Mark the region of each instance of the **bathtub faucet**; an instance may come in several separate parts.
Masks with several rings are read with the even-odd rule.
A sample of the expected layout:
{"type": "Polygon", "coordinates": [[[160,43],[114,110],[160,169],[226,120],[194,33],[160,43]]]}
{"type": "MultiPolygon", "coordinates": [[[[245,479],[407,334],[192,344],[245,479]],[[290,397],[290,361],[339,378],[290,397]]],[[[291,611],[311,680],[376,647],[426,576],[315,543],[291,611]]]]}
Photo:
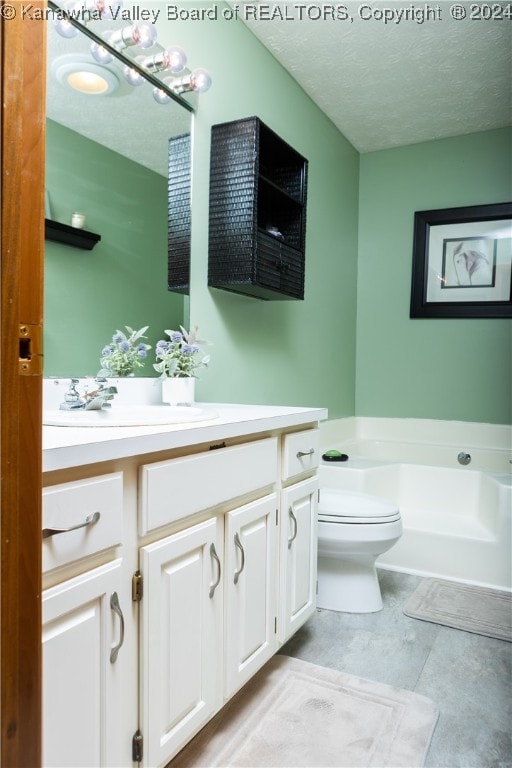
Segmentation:
{"type": "Polygon", "coordinates": [[[458,462],[462,465],[468,465],[471,461],[471,455],[464,451],[460,451],[457,457],[458,462]]]}

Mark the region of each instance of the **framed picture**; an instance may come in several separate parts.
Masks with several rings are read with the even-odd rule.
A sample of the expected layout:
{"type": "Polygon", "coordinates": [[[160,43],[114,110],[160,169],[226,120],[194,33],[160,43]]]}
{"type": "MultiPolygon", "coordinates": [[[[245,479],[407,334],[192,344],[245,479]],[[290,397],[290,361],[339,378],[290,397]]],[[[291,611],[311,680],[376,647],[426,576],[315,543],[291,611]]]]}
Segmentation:
{"type": "Polygon", "coordinates": [[[481,318],[512,317],[512,203],[495,204],[415,212],[414,221],[413,262],[410,314],[411,318],[481,318]]]}

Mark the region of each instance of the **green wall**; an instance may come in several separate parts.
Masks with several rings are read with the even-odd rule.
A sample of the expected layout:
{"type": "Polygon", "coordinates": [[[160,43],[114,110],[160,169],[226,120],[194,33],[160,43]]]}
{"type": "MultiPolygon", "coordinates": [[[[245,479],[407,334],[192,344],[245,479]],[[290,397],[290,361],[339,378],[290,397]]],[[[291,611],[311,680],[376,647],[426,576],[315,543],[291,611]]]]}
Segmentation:
{"type": "Polygon", "coordinates": [[[327,406],[332,417],[354,415],[354,394],[358,192],[359,154],[242,23],[219,19],[215,22],[173,25],[166,43],[179,39],[189,54],[189,62],[207,67],[213,76],[212,90],[201,97],[195,121],[192,230],[193,234],[191,321],[199,324],[201,335],[211,340],[211,365],[198,382],[198,397],[211,401],[327,406]],[[207,287],[208,231],[209,148],[211,124],[256,115],[309,160],[305,301],[262,301],[207,287]]]}
{"type": "Polygon", "coordinates": [[[362,416],[430,418],[509,424],[512,420],[512,321],[499,319],[409,319],[412,256],[413,217],[415,211],[500,202],[511,200],[511,130],[503,129],[361,155],[357,319],[356,414],[362,416]]]}
{"type": "MultiPolygon", "coordinates": [[[[192,249],[190,320],[211,343],[211,364],[196,386],[199,399],[211,401],[327,406],[331,419],[350,415],[449,419],[503,423],[511,422],[511,320],[409,320],[413,211],[510,200],[510,131],[501,130],[360,155],[241,22],[223,20],[220,12],[216,21],[190,22],[158,20],[159,42],[165,46],[178,42],[187,50],[190,66],[206,66],[214,77],[211,91],[201,96],[194,123],[192,249]],[[264,302],[207,287],[210,130],[213,124],[252,115],[257,115],[309,160],[305,301],[264,302]]],[[[151,325],[156,334],[182,316],[182,298],[166,292],[165,229],[165,181],[158,177],[142,181],[140,166],[131,167],[115,189],[117,174],[105,173],[102,164],[95,168],[60,137],[54,143],[58,158],[57,169],[48,168],[48,185],[57,216],[67,221],[71,212],[82,205],[73,184],[79,174],[108,187],[106,199],[120,204],[115,213],[104,202],[85,210],[91,228],[101,232],[104,240],[89,254],[49,244],[47,259],[46,361],[53,374],[94,372],[98,352],[118,325],[151,325]],[[156,243],[148,245],[142,236],[148,231],[130,192],[148,184],[146,215],[152,215],[156,243]],[[107,236],[105,225],[114,219],[114,235],[107,236]]]]}
{"type": "MultiPolygon", "coordinates": [[[[137,329],[149,324],[149,342],[153,346],[165,329],[181,323],[183,318],[183,296],[167,292],[167,179],[107,149],[52,121],[47,122],[46,184],[53,219],[69,224],[74,210],[86,214],[86,228],[101,234],[101,240],[90,252],[50,241],[45,241],[45,284],[44,367],[45,375],[63,376],[94,375],[98,372],[101,350],[110,340],[113,332],[127,325],[137,329]]],[[[150,358],[141,374],[154,375],[150,358]]]]}

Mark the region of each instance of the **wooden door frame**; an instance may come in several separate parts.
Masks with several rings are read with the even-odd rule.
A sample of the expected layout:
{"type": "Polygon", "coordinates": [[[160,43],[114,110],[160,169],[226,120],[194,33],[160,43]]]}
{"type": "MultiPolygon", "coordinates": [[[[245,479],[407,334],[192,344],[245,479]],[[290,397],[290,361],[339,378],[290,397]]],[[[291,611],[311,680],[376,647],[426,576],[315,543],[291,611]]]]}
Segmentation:
{"type": "MultiPolygon", "coordinates": [[[[0,529],[1,580],[0,584],[1,652],[1,763],[4,768],[36,768],[41,765],[41,493],[42,477],[42,355],[40,347],[43,299],[45,107],[46,21],[23,17],[21,2],[0,0],[1,90],[1,243],[0,258],[1,280],[0,316],[1,329],[0,378],[0,489],[1,508],[0,529]]],[[[44,9],[44,0],[32,0],[31,7],[44,9]]]]}

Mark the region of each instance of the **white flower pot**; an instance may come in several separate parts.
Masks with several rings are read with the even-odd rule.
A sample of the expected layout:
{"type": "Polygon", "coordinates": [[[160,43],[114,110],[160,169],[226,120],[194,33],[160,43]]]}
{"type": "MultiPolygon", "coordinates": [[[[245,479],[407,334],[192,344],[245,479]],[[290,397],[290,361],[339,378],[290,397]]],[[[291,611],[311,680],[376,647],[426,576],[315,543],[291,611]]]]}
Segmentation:
{"type": "Polygon", "coordinates": [[[195,392],[195,377],[174,378],[168,377],[162,380],[162,401],[171,405],[190,405],[194,402],[195,392]]]}

